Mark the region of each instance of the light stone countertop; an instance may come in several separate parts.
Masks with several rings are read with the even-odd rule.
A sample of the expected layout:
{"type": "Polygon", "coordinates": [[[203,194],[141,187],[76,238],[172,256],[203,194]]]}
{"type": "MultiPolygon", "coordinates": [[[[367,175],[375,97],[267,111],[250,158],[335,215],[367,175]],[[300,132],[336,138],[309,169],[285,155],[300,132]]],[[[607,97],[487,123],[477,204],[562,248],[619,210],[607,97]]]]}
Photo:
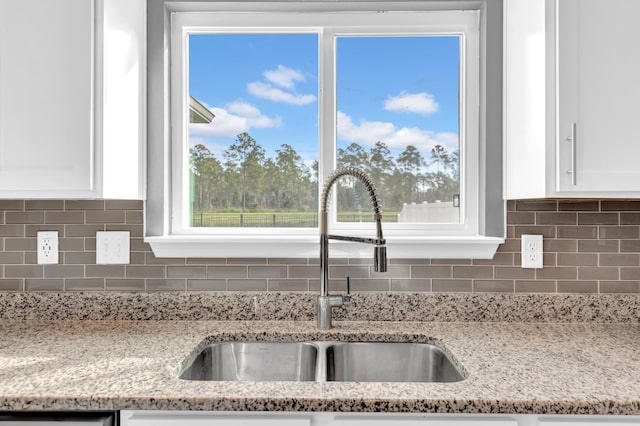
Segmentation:
{"type": "Polygon", "coordinates": [[[69,410],[156,409],[169,410],[342,411],[599,414],[640,414],[640,323],[605,324],[599,323],[563,324],[489,322],[336,322],[333,330],[320,332],[311,321],[127,321],[105,320],[62,321],[0,320],[0,410],[69,410]],[[453,383],[219,382],[185,381],[177,378],[178,371],[192,353],[207,340],[339,340],[362,341],[434,341],[445,348],[463,367],[468,376],[464,381],[453,383]]]}

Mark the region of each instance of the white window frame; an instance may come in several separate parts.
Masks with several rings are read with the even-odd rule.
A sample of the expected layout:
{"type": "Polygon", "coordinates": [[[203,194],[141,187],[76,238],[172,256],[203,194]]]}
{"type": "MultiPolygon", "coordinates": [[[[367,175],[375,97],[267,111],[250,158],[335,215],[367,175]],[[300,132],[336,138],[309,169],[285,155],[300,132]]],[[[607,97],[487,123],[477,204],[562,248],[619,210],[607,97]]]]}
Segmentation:
{"type": "MultiPolygon", "coordinates": [[[[167,204],[170,219],[165,217],[165,235],[144,238],[159,257],[317,257],[318,249],[318,228],[189,228],[185,216],[188,211],[188,170],[186,157],[188,138],[186,53],[188,33],[219,31],[227,33],[268,32],[319,33],[320,81],[332,89],[319,95],[320,134],[319,171],[320,192],[323,181],[334,168],[336,152],[334,57],[323,50],[332,46],[336,35],[366,35],[391,33],[395,35],[457,35],[461,37],[460,166],[462,203],[460,224],[383,224],[391,258],[491,258],[503,238],[483,236],[481,151],[480,146],[480,89],[479,10],[451,11],[418,10],[403,3],[383,2],[357,3],[357,10],[339,10],[342,6],[330,3],[261,3],[262,10],[248,8],[247,4],[203,3],[208,10],[192,10],[174,11],[171,16],[170,92],[172,101],[170,105],[171,137],[168,145],[170,165],[167,204]],[[375,13],[382,9],[388,13],[375,13]]],[[[370,257],[370,247],[349,243],[335,242],[332,246],[332,257],[370,257]]],[[[339,223],[332,219],[328,229],[335,233],[366,236],[374,232],[374,224],[339,223]]]]}

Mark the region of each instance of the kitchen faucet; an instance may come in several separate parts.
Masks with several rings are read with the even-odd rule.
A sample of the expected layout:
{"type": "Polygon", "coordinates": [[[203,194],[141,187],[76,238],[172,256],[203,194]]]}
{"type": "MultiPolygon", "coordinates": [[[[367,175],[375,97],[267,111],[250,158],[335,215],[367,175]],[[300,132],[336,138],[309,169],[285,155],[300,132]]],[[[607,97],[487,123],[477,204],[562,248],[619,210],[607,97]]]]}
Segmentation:
{"type": "Polygon", "coordinates": [[[317,329],[331,329],[332,307],[349,305],[351,301],[349,280],[347,278],[347,295],[330,295],[328,290],[329,284],[328,280],[329,246],[329,239],[363,243],[374,245],[374,271],[379,272],[387,272],[386,243],[382,231],[382,214],[379,199],[375,188],[369,176],[363,170],[353,167],[339,167],[326,179],[321,198],[320,223],[320,265],[321,269],[320,286],[320,294],[317,301],[317,329]],[[333,185],[341,176],[352,176],[360,180],[366,188],[373,206],[373,216],[376,223],[376,238],[368,238],[334,235],[328,235],[328,198],[333,185]]]}

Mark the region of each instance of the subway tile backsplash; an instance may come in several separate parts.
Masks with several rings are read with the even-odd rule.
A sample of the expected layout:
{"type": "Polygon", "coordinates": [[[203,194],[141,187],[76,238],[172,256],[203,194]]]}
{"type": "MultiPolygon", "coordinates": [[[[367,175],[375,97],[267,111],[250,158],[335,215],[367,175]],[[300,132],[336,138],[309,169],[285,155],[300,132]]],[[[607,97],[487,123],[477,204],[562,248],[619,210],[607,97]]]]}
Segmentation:
{"type": "MultiPolygon", "coordinates": [[[[318,259],[255,258],[157,259],[143,240],[143,202],[124,200],[0,200],[0,291],[68,291],[73,292],[112,291],[219,291],[317,291],[319,286],[318,259]],[[131,232],[131,265],[95,265],[95,232],[124,230],[131,232]],[[57,230],[60,236],[60,265],[36,265],[36,233],[40,230],[57,230]]],[[[345,290],[345,277],[350,276],[353,291],[403,292],[545,293],[640,293],[640,200],[527,200],[507,202],[507,239],[492,260],[444,259],[394,259],[391,254],[389,271],[385,274],[375,273],[368,259],[332,259],[330,271],[332,289],[345,290]],[[527,233],[544,235],[544,268],[540,270],[521,269],[520,236],[527,233]]]]}

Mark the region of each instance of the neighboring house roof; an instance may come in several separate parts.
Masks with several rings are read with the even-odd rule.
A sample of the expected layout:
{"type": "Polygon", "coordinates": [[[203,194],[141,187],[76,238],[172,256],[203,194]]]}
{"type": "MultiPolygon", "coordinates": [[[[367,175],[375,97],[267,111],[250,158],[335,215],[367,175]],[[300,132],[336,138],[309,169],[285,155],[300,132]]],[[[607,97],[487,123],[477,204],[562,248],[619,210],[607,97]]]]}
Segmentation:
{"type": "Polygon", "coordinates": [[[209,109],[192,96],[189,96],[189,123],[210,123],[215,116],[209,109]]]}

